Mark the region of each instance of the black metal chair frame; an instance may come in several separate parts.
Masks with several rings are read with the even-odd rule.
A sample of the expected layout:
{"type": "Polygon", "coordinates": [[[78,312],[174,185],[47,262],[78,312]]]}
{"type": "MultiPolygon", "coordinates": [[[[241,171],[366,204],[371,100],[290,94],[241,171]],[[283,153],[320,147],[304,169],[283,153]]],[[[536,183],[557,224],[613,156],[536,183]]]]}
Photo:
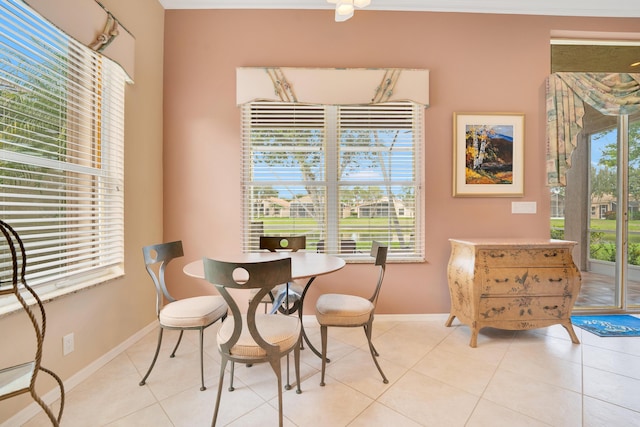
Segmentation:
{"type": "MultiPolygon", "coordinates": [[[[286,251],[295,252],[306,249],[306,236],[260,236],[259,243],[259,248],[268,250],[272,252],[286,251]]],[[[262,302],[267,304],[269,300],[273,305],[273,313],[277,311],[283,314],[288,315],[295,313],[300,309],[300,295],[291,290],[288,282],[284,293],[276,295],[270,291],[262,302]],[[295,297],[293,303],[290,303],[290,295],[295,297]]]]}
{"type": "Polygon", "coordinates": [[[300,321],[298,317],[282,316],[275,316],[267,314],[256,315],[257,308],[262,303],[262,299],[274,286],[291,281],[291,258],[286,258],[270,261],[247,263],[235,263],[219,261],[203,258],[205,279],[216,287],[218,291],[224,298],[232,313],[233,331],[228,340],[221,342],[220,333],[218,335],[218,346],[221,357],[221,363],[218,389],[212,425],[215,426],[218,416],[226,365],[231,362],[229,391],[233,391],[234,363],[251,364],[268,362],[276,375],[278,388],[279,420],[279,426],[283,425],[282,385],[281,358],[293,351],[297,386],[296,393],[301,393],[300,382],[300,345],[302,336],[300,332],[295,344],[287,348],[281,349],[279,345],[269,342],[259,327],[261,319],[269,318],[282,320],[288,322],[297,322],[301,332],[300,321]],[[238,342],[246,326],[256,345],[265,351],[264,357],[237,355],[231,352],[238,342]],[[246,312],[242,312],[229,289],[257,289],[257,294],[250,302],[246,312]],[[237,276],[239,272],[244,274],[237,276]]]}
{"type": "MultiPolygon", "coordinates": [[[[167,266],[169,262],[184,255],[182,243],[181,241],[170,242],[146,246],[142,250],[146,269],[151,277],[156,289],[156,315],[160,321],[160,312],[164,304],[165,299],[170,302],[176,301],[167,288],[165,280],[165,274],[167,266]],[[158,270],[154,272],[154,266],[159,264],[158,270]]],[[[158,357],[162,341],[164,329],[171,329],[180,331],[178,339],[169,357],[173,359],[180,344],[185,330],[195,330],[199,331],[200,357],[201,391],[207,390],[204,384],[204,330],[218,320],[225,320],[226,314],[219,318],[215,319],[206,325],[199,327],[171,327],[164,325],[160,322],[157,344],[154,356],[148,370],[138,385],[142,386],[145,385],[146,381],[154,367],[158,357]]]]}
{"type": "Polygon", "coordinates": [[[380,267],[378,280],[373,293],[369,300],[373,305],[373,309],[370,314],[369,318],[366,323],[362,324],[346,325],[341,325],[321,324],[322,363],[321,372],[321,380],[320,385],[324,386],[325,373],[326,369],[327,357],[328,326],[339,327],[363,327],[367,340],[369,349],[374,362],[383,379],[383,383],[387,384],[388,380],[381,368],[377,359],[379,355],[372,342],[372,327],[374,318],[375,310],[383,281],[385,273],[388,247],[373,240],[370,256],[374,257],[374,265],[380,267]]]}

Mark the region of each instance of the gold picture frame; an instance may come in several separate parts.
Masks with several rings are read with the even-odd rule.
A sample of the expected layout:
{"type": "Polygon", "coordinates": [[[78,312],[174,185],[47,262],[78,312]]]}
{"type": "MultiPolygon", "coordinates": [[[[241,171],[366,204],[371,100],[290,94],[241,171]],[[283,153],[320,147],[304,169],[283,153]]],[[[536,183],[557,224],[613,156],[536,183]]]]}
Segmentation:
{"type": "Polygon", "coordinates": [[[518,113],[453,113],[453,197],[523,197],[524,191],[524,114],[518,113]]]}

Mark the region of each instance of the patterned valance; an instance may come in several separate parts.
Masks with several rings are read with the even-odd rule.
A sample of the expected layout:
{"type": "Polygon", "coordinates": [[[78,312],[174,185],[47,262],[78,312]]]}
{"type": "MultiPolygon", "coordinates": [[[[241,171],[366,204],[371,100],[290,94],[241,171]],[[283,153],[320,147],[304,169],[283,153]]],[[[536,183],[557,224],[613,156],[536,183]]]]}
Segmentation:
{"type": "Polygon", "coordinates": [[[583,119],[585,112],[584,102],[604,115],[630,115],[640,111],[640,74],[620,73],[579,73],[561,72],[552,74],[547,81],[546,103],[547,115],[547,184],[551,186],[566,186],[566,173],[571,165],[571,155],[577,144],[578,135],[583,128],[583,119]]]}
{"type": "Polygon", "coordinates": [[[266,100],[315,104],[358,105],[396,101],[412,101],[427,106],[429,102],[429,71],[416,69],[395,69],[298,68],[275,67],[242,67],[236,69],[237,85],[237,105],[249,102],[266,100]]]}

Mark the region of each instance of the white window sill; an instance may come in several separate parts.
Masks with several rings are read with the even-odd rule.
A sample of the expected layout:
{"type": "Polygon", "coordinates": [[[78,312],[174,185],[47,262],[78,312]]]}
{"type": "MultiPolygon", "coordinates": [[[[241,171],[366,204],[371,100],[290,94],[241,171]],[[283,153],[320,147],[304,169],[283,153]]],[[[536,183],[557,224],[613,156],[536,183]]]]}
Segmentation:
{"type": "MultiPolygon", "coordinates": [[[[109,282],[124,276],[124,270],[123,266],[115,266],[107,270],[96,274],[84,275],[66,283],[44,284],[33,287],[44,304],[65,296],[109,282]]],[[[13,294],[0,297],[0,318],[23,309],[22,306],[13,294]]],[[[31,305],[35,302],[32,296],[27,292],[23,290],[22,295],[26,302],[31,305]]]]}

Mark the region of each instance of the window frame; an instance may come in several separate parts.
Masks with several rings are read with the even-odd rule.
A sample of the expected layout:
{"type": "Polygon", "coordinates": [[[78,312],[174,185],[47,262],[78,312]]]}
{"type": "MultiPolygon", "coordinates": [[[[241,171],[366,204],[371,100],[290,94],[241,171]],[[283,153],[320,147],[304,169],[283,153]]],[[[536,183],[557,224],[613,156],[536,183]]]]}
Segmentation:
{"type": "MultiPolygon", "coordinates": [[[[82,45],[20,1],[12,0],[2,6],[0,24],[6,31],[0,42],[0,81],[7,96],[2,101],[1,107],[24,120],[24,128],[6,123],[0,135],[0,214],[18,233],[24,242],[28,259],[25,278],[44,300],[123,276],[124,274],[124,99],[126,83],[132,83],[118,64],[82,45]],[[26,64],[51,78],[50,84],[60,88],[60,97],[54,97],[21,67],[26,64]],[[44,114],[44,107],[38,108],[38,103],[18,111],[18,102],[9,100],[9,90],[26,99],[47,100],[48,106],[57,116],[44,114]],[[31,170],[23,176],[9,170],[31,170]],[[48,128],[58,129],[47,139],[48,128]]],[[[0,298],[0,312],[11,311],[12,303],[6,298],[0,298]]],[[[10,260],[8,253],[1,252],[0,265],[5,266],[10,260]]]]}
{"type": "MultiPolygon", "coordinates": [[[[241,105],[242,145],[242,222],[243,250],[247,252],[259,250],[256,244],[259,234],[280,235],[306,234],[308,239],[307,250],[320,250],[343,257],[348,262],[367,262],[370,245],[370,240],[378,240],[391,244],[388,262],[425,262],[424,243],[424,106],[410,101],[397,101],[378,104],[359,105],[307,104],[276,101],[253,101],[241,105]],[[286,108],[272,116],[278,116],[278,125],[282,130],[292,123],[291,128],[309,126],[309,123],[316,123],[317,119],[295,117],[293,112],[289,118],[285,111],[287,107],[294,109],[298,106],[303,109],[322,109],[323,115],[322,123],[318,125],[318,133],[322,140],[323,165],[322,178],[311,183],[302,179],[297,180],[283,172],[281,179],[258,181],[255,177],[257,166],[252,147],[258,137],[252,137],[252,130],[268,124],[266,118],[262,123],[257,112],[252,117],[252,109],[258,109],[265,105],[286,108]],[[339,248],[350,248],[341,237],[340,220],[343,216],[339,195],[341,188],[357,186],[390,187],[390,185],[403,185],[413,190],[413,210],[401,208],[413,213],[410,252],[393,241],[392,225],[386,225],[386,233],[378,230],[374,238],[361,240],[355,253],[346,253],[339,248]],[[345,172],[339,167],[344,137],[339,134],[350,126],[344,117],[349,110],[355,117],[370,109],[374,118],[360,119],[354,126],[367,130],[376,129],[386,130],[403,128],[410,136],[410,165],[411,178],[395,178],[364,180],[349,180],[339,177],[345,172]],[[272,186],[283,186],[289,184],[314,185],[325,189],[324,211],[318,229],[310,230],[304,226],[294,226],[270,230],[257,220],[253,206],[252,189],[260,186],[260,182],[272,186]],[[411,123],[394,124],[393,110],[410,110],[411,123]],[[385,114],[384,108],[391,108],[391,114],[385,114]],[[383,111],[375,118],[376,109],[383,111]]],[[[283,134],[283,142],[289,150],[304,150],[294,136],[288,138],[283,134]]],[[[383,145],[376,147],[370,145],[365,148],[381,152],[392,151],[383,145]]],[[[393,197],[393,205],[396,216],[398,201],[393,197]]],[[[388,207],[392,196],[385,199],[388,207]]],[[[267,211],[261,207],[258,211],[267,211]]]]}

